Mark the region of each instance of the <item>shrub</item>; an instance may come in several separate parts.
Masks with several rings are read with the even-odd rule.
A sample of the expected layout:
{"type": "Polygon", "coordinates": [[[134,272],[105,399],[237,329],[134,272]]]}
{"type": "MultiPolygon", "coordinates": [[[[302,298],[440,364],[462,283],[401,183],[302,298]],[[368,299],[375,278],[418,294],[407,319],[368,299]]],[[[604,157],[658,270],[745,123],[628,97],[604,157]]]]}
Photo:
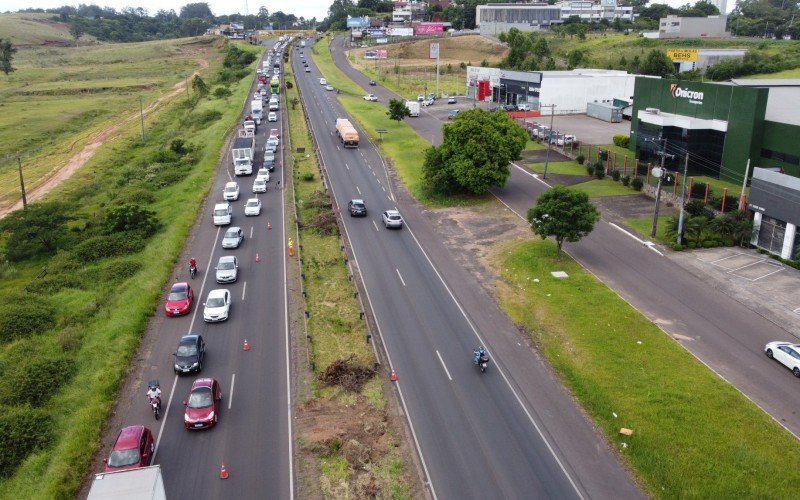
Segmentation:
{"type": "Polygon", "coordinates": [[[72,359],[62,356],[32,356],[20,359],[13,368],[5,371],[0,392],[4,401],[13,401],[19,404],[28,404],[35,407],[39,407],[47,403],[52,396],[67,382],[71,379],[77,369],[72,359]]]}
{"type": "Polygon", "coordinates": [[[100,270],[99,274],[104,281],[122,281],[134,275],[141,269],[142,265],[139,261],[132,259],[126,259],[122,260],[115,260],[110,262],[100,270]]]}
{"type": "Polygon", "coordinates": [[[623,186],[629,186],[631,179],[630,175],[626,175],[622,177],[621,178],[620,180],[623,186]]]}
{"type": "Polygon", "coordinates": [[[594,175],[596,179],[604,179],[606,175],[604,168],[601,166],[596,166],[594,171],[594,175]]]}
{"type": "Polygon", "coordinates": [[[590,164],[587,164],[586,167],[587,173],[589,176],[593,176],[595,171],[595,169],[594,165],[590,164]]]}
{"type": "MultiPolygon", "coordinates": [[[[724,196],[725,204],[725,211],[736,210],[738,207],[738,200],[736,196],[728,195],[724,196]]],[[[723,196],[709,196],[709,205],[718,210],[722,209],[723,196]]]]}
{"type": "Polygon", "coordinates": [[[583,154],[579,154],[576,158],[576,162],[581,165],[584,164],[586,158],[585,157],[583,154]]]}
{"type": "Polygon", "coordinates": [[[0,447],[3,451],[0,455],[0,477],[9,477],[26,458],[29,454],[45,448],[51,443],[53,434],[53,421],[44,411],[25,406],[10,407],[6,406],[0,412],[0,447]]]}
{"type": "Polygon", "coordinates": [[[213,110],[205,110],[194,114],[192,125],[195,129],[205,128],[210,123],[221,119],[222,115],[221,111],[213,110]]]}
{"type": "Polygon", "coordinates": [[[89,238],[78,245],[73,249],[73,253],[78,260],[85,263],[89,263],[106,258],[134,253],[141,251],[145,245],[145,241],[141,236],[134,233],[128,232],[96,236],[89,238]]]}
{"type": "Polygon", "coordinates": [[[632,188],[633,189],[637,191],[641,191],[644,185],[644,184],[643,180],[639,177],[638,176],[631,179],[630,184],[632,188]]]}
{"type": "Polygon", "coordinates": [[[704,215],[706,212],[705,206],[702,200],[696,199],[691,199],[686,203],[684,207],[686,211],[689,216],[697,216],[704,215]]]}
{"type": "Polygon", "coordinates": [[[220,86],[215,88],[213,92],[213,96],[217,98],[224,98],[228,97],[232,95],[232,91],[226,86],[220,86]]]}
{"type": "Polygon", "coordinates": [[[315,178],[315,174],[312,172],[306,172],[308,173],[304,173],[301,177],[301,180],[308,182],[312,182],[315,178]]]}
{"type": "Polygon", "coordinates": [[[623,148],[629,148],[630,137],[628,135],[620,134],[615,134],[613,137],[613,145],[623,148]]]}
{"type": "MultiPolygon", "coordinates": [[[[691,198],[704,199],[705,195],[706,186],[708,186],[708,183],[697,183],[692,186],[691,198]]],[[[713,190],[709,188],[709,199],[713,194],[713,190]]]]}
{"type": "Polygon", "coordinates": [[[45,301],[30,295],[24,295],[13,298],[7,298],[3,313],[0,317],[0,342],[7,342],[28,337],[37,333],[42,333],[49,330],[54,326],[56,319],[55,310],[45,301]]]}
{"type": "Polygon", "coordinates": [[[684,245],[676,243],[674,243],[670,246],[672,250],[677,251],[681,251],[685,249],[686,248],[684,245]]]}
{"type": "Polygon", "coordinates": [[[611,173],[612,179],[617,182],[620,180],[621,174],[619,170],[618,169],[614,169],[611,173]]]}
{"type": "Polygon", "coordinates": [[[56,274],[48,275],[41,279],[35,280],[29,283],[26,287],[27,292],[42,294],[53,294],[65,288],[83,289],[85,283],[76,273],[58,273],[56,274]]]}
{"type": "Polygon", "coordinates": [[[140,187],[134,187],[136,188],[126,189],[118,194],[115,200],[117,203],[122,205],[126,204],[137,203],[150,204],[155,202],[156,198],[152,191],[152,190],[140,187]]]}
{"type": "Polygon", "coordinates": [[[705,248],[711,248],[719,246],[719,243],[715,240],[707,240],[702,242],[702,247],[705,248]]]}
{"type": "Polygon", "coordinates": [[[290,89],[289,90],[293,88],[293,84],[292,82],[287,80],[285,83],[286,89],[290,89]]]}
{"type": "Polygon", "coordinates": [[[137,204],[127,204],[122,206],[111,208],[106,214],[102,224],[104,231],[108,234],[113,234],[128,231],[136,231],[146,237],[153,235],[160,228],[160,224],[154,212],[137,204]]]}

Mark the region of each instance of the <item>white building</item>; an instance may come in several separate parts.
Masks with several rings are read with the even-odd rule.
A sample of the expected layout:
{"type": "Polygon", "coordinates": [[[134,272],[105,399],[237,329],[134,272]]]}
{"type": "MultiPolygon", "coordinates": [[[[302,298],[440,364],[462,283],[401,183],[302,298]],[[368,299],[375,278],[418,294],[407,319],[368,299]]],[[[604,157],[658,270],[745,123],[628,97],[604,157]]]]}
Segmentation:
{"type": "Polygon", "coordinates": [[[659,27],[658,38],[662,39],[671,38],[723,38],[730,37],[730,32],[725,31],[728,16],[722,15],[703,17],[682,17],[670,15],[665,18],[660,19],[659,27]]]}
{"type": "Polygon", "coordinates": [[[561,8],[561,16],[562,20],[566,20],[573,16],[579,17],[582,21],[593,22],[598,22],[604,19],[611,21],[618,18],[623,20],[634,21],[635,15],[632,6],[627,7],[617,6],[616,0],[603,0],[596,2],[589,0],[583,1],[568,1],[555,4],[561,8]]]}
{"type": "Polygon", "coordinates": [[[523,4],[515,3],[477,5],[476,10],[476,27],[480,29],[481,34],[496,35],[502,32],[507,32],[513,27],[523,31],[536,31],[549,29],[553,24],[561,24],[572,16],[576,16],[587,22],[598,22],[604,19],[611,21],[618,19],[634,21],[636,15],[631,7],[618,6],[615,0],[580,0],[578,1],[564,1],[550,5],[545,2],[527,3],[523,4]]]}

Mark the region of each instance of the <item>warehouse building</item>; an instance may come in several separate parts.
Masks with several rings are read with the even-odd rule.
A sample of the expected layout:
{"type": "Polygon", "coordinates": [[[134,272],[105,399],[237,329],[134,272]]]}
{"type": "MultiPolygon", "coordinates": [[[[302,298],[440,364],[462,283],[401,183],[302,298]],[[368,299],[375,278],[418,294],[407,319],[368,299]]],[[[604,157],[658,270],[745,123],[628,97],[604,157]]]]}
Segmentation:
{"type": "Polygon", "coordinates": [[[520,3],[495,3],[476,6],[476,26],[482,35],[497,35],[503,32],[508,32],[512,27],[524,32],[547,30],[553,25],[560,24],[574,15],[587,22],[599,22],[604,19],[611,21],[617,18],[634,21],[635,15],[632,7],[618,6],[616,0],[581,0],[559,2],[551,5],[546,2],[520,3]]]}
{"type": "MultiPolygon", "coordinates": [[[[735,80],[723,83],[706,83],[645,78],[636,78],[632,116],[630,148],[636,151],[637,157],[644,161],[660,161],[658,154],[663,148],[663,140],[668,142],[667,152],[689,151],[689,172],[694,175],[705,175],[736,183],[742,182],[748,166],[774,169],[795,177],[800,177],[800,141],[792,138],[800,138],[800,80],[735,80]]],[[[668,167],[682,168],[684,158],[677,156],[666,160],[668,167]]]]}
{"type": "Polygon", "coordinates": [[[748,207],[753,213],[753,235],[750,243],[788,260],[800,260],[800,238],[797,233],[797,228],[800,223],[800,178],[782,174],[773,170],[756,168],[752,177],[748,207]]]}
{"type": "Polygon", "coordinates": [[[658,37],[662,39],[675,38],[721,38],[730,37],[731,33],[725,31],[727,20],[727,16],[723,15],[710,16],[706,17],[681,17],[673,15],[668,16],[660,19],[658,37]]]}
{"type": "Polygon", "coordinates": [[[667,55],[673,62],[676,72],[679,73],[696,70],[704,70],[711,66],[724,60],[733,59],[743,59],[746,53],[746,49],[729,49],[707,48],[693,49],[695,48],[683,48],[679,49],[667,49],[667,55]]]}

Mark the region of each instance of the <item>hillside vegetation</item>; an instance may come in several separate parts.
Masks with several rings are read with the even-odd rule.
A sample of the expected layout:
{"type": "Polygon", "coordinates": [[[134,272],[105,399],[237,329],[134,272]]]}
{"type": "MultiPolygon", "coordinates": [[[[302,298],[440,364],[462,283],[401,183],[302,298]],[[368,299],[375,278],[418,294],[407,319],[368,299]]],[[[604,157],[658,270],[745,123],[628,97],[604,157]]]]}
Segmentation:
{"type": "MultiPolygon", "coordinates": [[[[0,15],[0,37],[10,39],[16,47],[35,46],[57,46],[74,45],[74,41],[69,32],[69,24],[53,21],[51,14],[31,13],[9,13],[0,15]]],[[[92,40],[92,37],[87,37],[82,41],[92,40]]]]}

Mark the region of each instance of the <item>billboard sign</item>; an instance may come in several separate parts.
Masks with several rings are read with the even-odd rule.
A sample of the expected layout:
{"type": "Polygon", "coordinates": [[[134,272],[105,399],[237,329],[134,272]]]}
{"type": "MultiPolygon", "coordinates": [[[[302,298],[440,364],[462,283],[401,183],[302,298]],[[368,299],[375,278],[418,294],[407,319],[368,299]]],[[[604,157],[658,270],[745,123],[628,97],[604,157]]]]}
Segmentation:
{"type": "Polygon", "coordinates": [[[348,16],[346,23],[347,28],[366,28],[370,26],[370,19],[368,16],[362,17],[352,17],[348,16]]]}
{"type": "Polygon", "coordinates": [[[413,28],[397,27],[390,27],[386,29],[389,36],[408,37],[413,36],[414,32],[413,28]]]}
{"type": "Polygon", "coordinates": [[[386,38],[376,38],[376,40],[375,40],[377,44],[384,44],[388,43],[388,39],[386,38]]]}
{"type": "Polygon", "coordinates": [[[371,37],[385,37],[386,35],[385,31],[382,29],[371,29],[367,30],[367,35],[371,37]]]}
{"type": "Polygon", "coordinates": [[[697,62],[698,58],[698,49],[667,49],[667,55],[670,59],[674,61],[687,62],[697,62]]]}
{"type": "Polygon", "coordinates": [[[432,35],[439,34],[443,33],[444,29],[444,25],[441,23],[429,23],[425,24],[419,24],[414,27],[415,35],[432,35]]]}
{"type": "Polygon", "coordinates": [[[439,59],[439,43],[431,43],[429,47],[429,58],[432,59],[439,59]]]}
{"type": "Polygon", "coordinates": [[[386,59],[388,56],[388,50],[369,50],[364,53],[364,59],[386,59]]]}

